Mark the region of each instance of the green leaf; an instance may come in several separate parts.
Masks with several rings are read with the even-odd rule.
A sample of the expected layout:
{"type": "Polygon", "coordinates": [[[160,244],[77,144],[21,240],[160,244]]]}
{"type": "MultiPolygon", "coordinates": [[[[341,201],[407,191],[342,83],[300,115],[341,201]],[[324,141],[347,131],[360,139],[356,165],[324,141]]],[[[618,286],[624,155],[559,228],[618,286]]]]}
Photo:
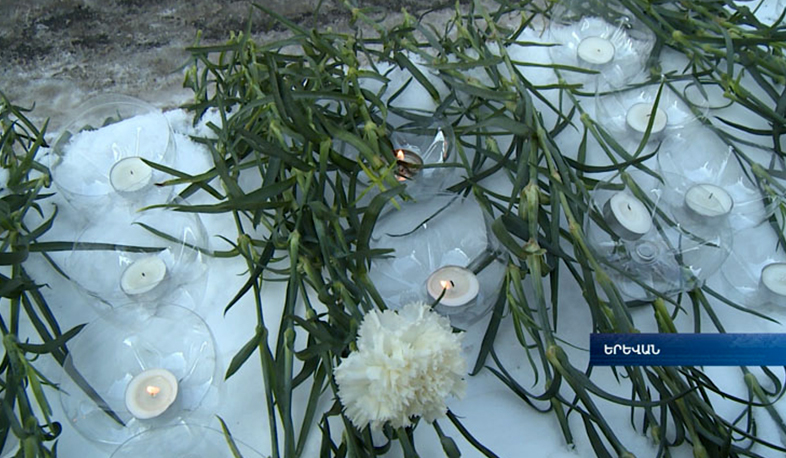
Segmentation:
{"type": "Polygon", "coordinates": [[[407,70],[429,94],[433,100],[438,101],[440,100],[439,92],[437,90],[427,77],[418,69],[416,65],[403,54],[397,51],[394,55],[395,62],[399,64],[400,67],[407,70]]]}
{"type": "Polygon", "coordinates": [[[9,252],[0,253],[0,265],[16,265],[20,264],[26,260],[30,252],[25,248],[21,250],[17,250],[9,252]]]}
{"type": "Polygon", "coordinates": [[[357,239],[357,248],[359,251],[370,250],[369,242],[377,219],[384,206],[393,198],[401,194],[405,188],[403,185],[399,185],[381,193],[374,197],[363,215],[357,239]]]}
{"type": "Polygon", "coordinates": [[[236,444],[233,437],[228,428],[224,420],[219,416],[217,417],[221,425],[223,434],[231,453],[234,458],[243,458],[241,453],[236,444]]]}
{"type": "Polygon", "coordinates": [[[18,347],[26,352],[37,354],[45,354],[52,353],[58,349],[65,346],[66,343],[82,330],[86,324],[82,324],[74,327],[65,333],[54,339],[42,344],[17,343],[18,347]]]}
{"type": "Polygon", "coordinates": [[[510,253],[521,259],[526,259],[528,255],[520,244],[516,242],[506,229],[502,218],[497,218],[492,224],[492,231],[497,238],[510,253]]]}
{"type": "Polygon", "coordinates": [[[23,291],[31,289],[36,286],[35,285],[22,279],[17,277],[10,279],[4,276],[0,276],[0,297],[11,298],[17,298],[23,291]]]}
{"type": "Polygon", "coordinates": [[[256,263],[253,271],[245,283],[224,309],[224,315],[255,285],[275,253],[275,246],[271,239],[266,242],[266,243],[262,253],[256,263]]]}
{"type": "MultiPolygon", "coordinates": [[[[485,365],[486,358],[492,350],[502,319],[506,302],[506,296],[505,292],[507,288],[503,286],[498,295],[493,308],[492,315],[483,337],[477,359],[474,367],[470,375],[477,375],[485,365]]],[[[507,281],[502,284],[507,285],[507,281]]]]}
{"type": "Polygon", "coordinates": [[[449,458],[459,458],[461,455],[460,451],[454,440],[450,437],[445,435],[441,428],[436,420],[433,422],[433,426],[437,433],[445,455],[449,458]]]}
{"type": "Polygon", "coordinates": [[[264,326],[258,326],[255,335],[239,350],[230,363],[225,375],[225,380],[230,378],[233,374],[237,372],[253,353],[266,341],[268,332],[264,326]]]}
{"type": "Polygon", "coordinates": [[[463,425],[458,418],[452,411],[448,410],[447,415],[450,420],[456,428],[468,442],[474,446],[481,453],[488,458],[499,458],[498,456],[472,436],[472,435],[463,425]]]}
{"type": "Polygon", "coordinates": [[[260,152],[264,156],[274,157],[296,169],[303,171],[307,171],[312,168],[289,151],[283,149],[277,145],[267,141],[258,135],[245,129],[238,129],[237,134],[247,142],[250,147],[260,152]]]}

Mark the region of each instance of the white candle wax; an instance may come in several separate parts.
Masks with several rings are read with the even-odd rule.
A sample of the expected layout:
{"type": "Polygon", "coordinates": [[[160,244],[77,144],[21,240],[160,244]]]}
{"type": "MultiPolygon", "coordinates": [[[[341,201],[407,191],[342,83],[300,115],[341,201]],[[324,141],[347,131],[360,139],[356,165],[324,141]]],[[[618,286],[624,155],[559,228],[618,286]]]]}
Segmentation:
{"type": "Polygon", "coordinates": [[[766,266],[762,269],[761,276],[761,282],[771,292],[780,296],[786,296],[786,263],[782,262],[778,263],[773,263],[766,266]]]}
{"type": "Polygon", "coordinates": [[[156,256],[149,256],[140,259],[129,265],[123,273],[120,280],[121,287],[124,292],[129,295],[136,295],[143,294],[152,290],[165,278],[167,270],[166,264],[161,259],[156,256]]]}
{"type": "Polygon", "coordinates": [[[127,157],[116,162],[110,170],[110,182],[115,191],[120,192],[133,192],[141,190],[149,184],[152,178],[153,169],[145,163],[138,157],[127,157]]]}
{"type": "Polygon", "coordinates": [[[635,240],[641,237],[651,229],[652,225],[652,218],[646,206],[640,201],[633,196],[623,192],[618,192],[611,197],[606,203],[603,211],[605,220],[616,234],[620,237],[629,240],[635,240]]]}
{"type": "Polygon", "coordinates": [[[579,59],[589,64],[600,65],[610,62],[615,57],[615,48],[612,42],[604,38],[596,36],[590,36],[582,40],[577,47],[577,55],[579,59]]]}
{"type": "Polygon", "coordinates": [[[427,290],[430,297],[435,300],[441,296],[440,304],[447,306],[462,306],[467,304],[476,298],[479,292],[479,283],[477,277],[469,270],[465,268],[457,266],[445,266],[434,271],[427,279],[427,290]]]}
{"type": "Polygon", "coordinates": [[[685,195],[685,205],[691,210],[700,216],[709,217],[716,217],[726,215],[730,212],[733,206],[733,199],[724,189],[714,185],[708,184],[698,184],[688,189],[685,195]]]}
{"type": "Polygon", "coordinates": [[[176,399],[178,392],[178,382],[174,375],[166,369],[151,369],[142,372],[134,377],[126,387],[125,396],[126,407],[133,416],[139,419],[148,419],[156,417],[165,412],[176,399]]]}
{"type": "MultiPolygon", "coordinates": [[[[640,133],[644,133],[647,128],[654,105],[647,103],[637,103],[629,108],[626,115],[626,122],[630,128],[640,133]]],[[[655,110],[655,118],[650,132],[653,134],[659,133],[665,129],[668,119],[667,114],[659,108],[655,110]]]]}

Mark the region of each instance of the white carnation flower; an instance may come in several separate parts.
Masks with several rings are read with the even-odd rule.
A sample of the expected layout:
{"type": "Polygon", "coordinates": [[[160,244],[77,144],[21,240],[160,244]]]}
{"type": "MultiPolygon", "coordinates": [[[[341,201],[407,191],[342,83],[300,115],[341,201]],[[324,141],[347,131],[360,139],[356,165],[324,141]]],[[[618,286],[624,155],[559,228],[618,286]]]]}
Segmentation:
{"type": "Polygon", "coordinates": [[[465,388],[464,376],[468,368],[461,351],[461,335],[453,333],[448,319],[434,312],[423,302],[407,304],[399,313],[388,310],[381,313],[375,310],[368,313],[361,324],[357,344],[357,350],[344,359],[334,372],[340,399],[345,409],[345,413],[355,426],[361,429],[370,424],[376,430],[389,421],[394,428],[409,426],[413,417],[422,417],[429,422],[445,416],[447,409],[445,398],[449,395],[462,396],[465,388]]]}

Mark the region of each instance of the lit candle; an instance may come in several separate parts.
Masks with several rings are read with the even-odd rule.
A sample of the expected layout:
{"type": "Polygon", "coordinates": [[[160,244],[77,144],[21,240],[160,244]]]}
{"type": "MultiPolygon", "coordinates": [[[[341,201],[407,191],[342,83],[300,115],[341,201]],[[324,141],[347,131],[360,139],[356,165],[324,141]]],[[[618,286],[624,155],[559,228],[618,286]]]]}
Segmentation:
{"type": "Polygon", "coordinates": [[[762,269],[761,276],[761,283],[771,292],[780,296],[786,296],[786,262],[781,262],[777,263],[773,263],[766,266],[762,269]]]}
{"type": "MultiPolygon", "coordinates": [[[[629,108],[626,115],[626,121],[629,127],[640,133],[644,133],[648,125],[653,108],[653,105],[648,103],[637,103],[629,108]]],[[[665,129],[668,119],[667,114],[659,108],[655,110],[655,118],[650,132],[653,134],[659,133],[665,129]]]]}
{"type": "Polygon", "coordinates": [[[127,157],[116,162],[110,170],[110,182],[115,191],[120,192],[133,192],[141,190],[149,184],[152,178],[153,169],[145,163],[138,157],[127,157]]]}
{"type": "Polygon", "coordinates": [[[126,407],[133,416],[139,419],[148,419],[156,417],[165,412],[176,399],[178,392],[178,382],[174,375],[166,369],[151,369],[142,372],[134,377],[126,387],[125,396],[126,407]]]}
{"type": "Polygon", "coordinates": [[[688,189],[685,195],[685,205],[696,214],[700,216],[713,218],[728,215],[733,206],[733,199],[724,189],[717,186],[705,183],[696,185],[688,189]]]}
{"type": "Polygon", "coordinates": [[[582,40],[577,47],[577,55],[579,59],[589,64],[600,65],[610,62],[615,57],[615,48],[611,41],[601,37],[595,36],[591,36],[582,40]]]}
{"type": "Polygon", "coordinates": [[[631,195],[624,192],[618,192],[609,199],[604,206],[603,211],[604,218],[615,234],[624,239],[629,240],[637,240],[647,233],[652,228],[652,218],[646,206],[640,201],[631,195]]]}
{"type": "Polygon", "coordinates": [[[453,307],[466,305],[477,297],[479,290],[479,283],[475,274],[471,271],[465,268],[457,266],[445,266],[433,272],[427,279],[427,290],[430,297],[435,300],[442,296],[440,304],[453,307]]]}
{"type": "Polygon", "coordinates": [[[416,153],[412,151],[403,149],[396,150],[397,170],[396,174],[398,180],[402,181],[413,178],[416,175],[423,164],[422,158],[416,153]]]}
{"type": "Polygon", "coordinates": [[[156,256],[150,256],[139,259],[128,266],[121,276],[120,282],[122,290],[129,295],[136,295],[143,294],[152,290],[165,278],[167,270],[166,264],[161,259],[156,256]]]}

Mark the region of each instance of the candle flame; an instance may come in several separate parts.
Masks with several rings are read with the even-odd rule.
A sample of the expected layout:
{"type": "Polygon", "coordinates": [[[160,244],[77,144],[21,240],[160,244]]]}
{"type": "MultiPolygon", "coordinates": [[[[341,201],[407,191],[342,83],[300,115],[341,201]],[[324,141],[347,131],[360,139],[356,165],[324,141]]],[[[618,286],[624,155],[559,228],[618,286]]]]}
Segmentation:
{"type": "Polygon", "coordinates": [[[155,386],[147,386],[146,388],[146,392],[150,395],[154,397],[162,390],[159,387],[155,386]]]}
{"type": "Polygon", "coordinates": [[[397,160],[402,161],[405,159],[405,155],[403,151],[404,150],[399,150],[398,152],[397,150],[396,156],[397,160]]]}
{"type": "Polygon", "coordinates": [[[454,283],[451,281],[444,280],[440,281],[440,286],[441,284],[442,288],[446,290],[451,288],[454,287],[454,283]]]}

